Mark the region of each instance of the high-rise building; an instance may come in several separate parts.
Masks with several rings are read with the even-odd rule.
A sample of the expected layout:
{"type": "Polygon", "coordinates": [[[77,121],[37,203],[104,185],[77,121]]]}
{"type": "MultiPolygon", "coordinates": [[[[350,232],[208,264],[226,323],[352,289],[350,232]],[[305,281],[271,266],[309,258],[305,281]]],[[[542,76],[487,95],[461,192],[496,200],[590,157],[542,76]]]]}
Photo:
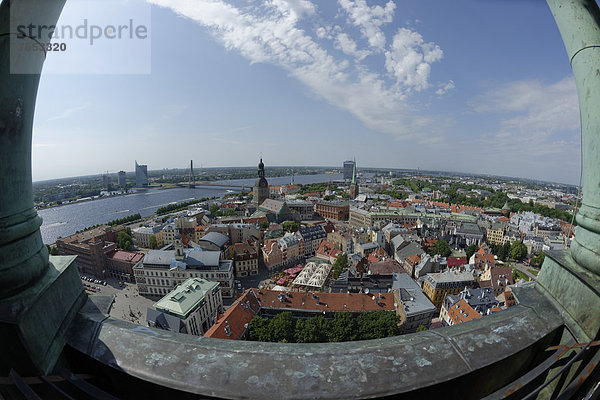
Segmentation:
{"type": "Polygon", "coordinates": [[[355,165],[355,161],[344,161],[343,166],[343,176],[344,180],[351,180],[352,178],[353,170],[355,165]]]}
{"type": "Polygon", "coordinates": [[[253,202],[256,207],[262,204],[265,200],[269,198],[269,186],[267,181],[265,178],[265,174],[264,165],[261,157],[258,167],[258,178],[255,183],[253,191],[253,202]]]}
{"type": "Polygon", "coordinates": [[[118,174],[118,186],[122,187],[126,186],[126,175],[125,171],[119,171],[118,174]]]}
{"type": "Polygon", "coordinates": [[[139,188],[147,188],[148,186],[148,178],[147,165],[139,165],[136,160],[135,164],[136,182],[136,187],[139,188]]]}
{"type": "Polygon", "coordinates": [[[359,192],[359,187],[357,182],[357,178],[356,163],[354,162],[352,175],[352,179],[350,187],[350,199],[354,199],[358,196],[359,192]]]}

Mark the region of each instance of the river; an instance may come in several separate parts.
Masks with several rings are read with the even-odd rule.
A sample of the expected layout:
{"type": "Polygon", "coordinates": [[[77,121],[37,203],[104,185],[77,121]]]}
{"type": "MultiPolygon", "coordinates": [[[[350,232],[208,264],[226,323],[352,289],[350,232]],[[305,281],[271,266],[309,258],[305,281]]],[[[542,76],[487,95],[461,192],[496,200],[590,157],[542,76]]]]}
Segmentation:
{"type": "MultiPolygon", "coordinates": [[[[40,229],[44,243],[50,244],[55,242],[57,238],[68,236],[86,227],[103,223],[137,213],[144,217],[153,215],[158,208],[165,205],[207,197],[222,196],[228,193],[227,188],[217,187],[200,187],[196,188],[177,188],[160,190],[155,189],[124,195],[104,198],[39,210],[38,214],[43,218],[43,224],[40,229]]],[[[294,183],[299,184],[317,183],[342,180],[342,174],[320,174],[316,175],[300,175],[294,177],[294,183]]],[[[241,179],[217,181],[214,183],[241,185],[246,185],[246,190],[251,190],[255,179],[241,179]]],[[[274,185],[290,184],[290,176],[268,178],[269,184],[274,185]]],[[[240,191],[237,187],[234,191],[240,191]]]]}

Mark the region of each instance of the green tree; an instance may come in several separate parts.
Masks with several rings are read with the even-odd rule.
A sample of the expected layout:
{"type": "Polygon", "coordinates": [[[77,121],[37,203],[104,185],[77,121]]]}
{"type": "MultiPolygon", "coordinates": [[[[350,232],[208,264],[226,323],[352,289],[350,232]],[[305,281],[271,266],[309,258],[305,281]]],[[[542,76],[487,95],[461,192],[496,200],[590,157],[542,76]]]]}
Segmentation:
{"type": "Polygon", "coordinates": [[[290,232],[294,232],[298,231],[299,227],[299,225],[297,222],[291,221],[284,221],[282,225],[284,230],[290,232]]]}
{"type": "Polygon", "coordinates": [[[270,323],[269,319],[264,317],[258,316],[254,316],[250,322],[248,329],[249,340],[254,341],[271,342],[271,333],[269,327],[270,323]]]}
{"type": "Polygon", "coordinates": [[[333,275],[334,279],[338,279],[341,273],[345,271],[348,267],[349,263],[348,261],[348,257],[346,253],[342,253],[342,254],[338,256],[338,257],[334,263],[332,268],[333,270],[333,275]]]}
{"type": "Polygon", "coordinates": [[[324,319],[323,316],[317,316],[309,319],[296,321],[296,324],[294,338],[297,343],[323,343],[328,341],[327,333],[330,329],[331,322],[324,319]]]}
{"type": "Polygon", "coordinates": [[[211,214],[215,216],[220,210],[220,208],[218,204],[212,204],[209,208],[211,214]]]}
{"type": "Polygon", "coordinates": [[[419,325],[417,328],[416,332],[418,332],[427,331],[428,329],[423,325],[419,325]]]}
{"type": "Polygon", "coordinates": [[[117,247],[127,251],[131,251],[133,248],[132,243],[133,241],[131,236],[126,233],[128,232],[122,231],[118,233],[117,237],[117,241],[116,243],[117,247]]]}
{"type": "Polygon", "coordinates": [[[478,246],[474,243],[473,243],[467,247],[465,251],[466,252],[467,260],[467,261],[470,260],[471,256],[478,250],[478,246]]]}
{"type": "Polygon", "coordinates": [[[269,223],[266,221],[261,221],[260,224],[260,228],[263,230],[265,230],[269,228],[269,223]]]}
{"type": "Polygon", "coordinates": [[[271,332],[271,341],[276,342],[283,342],[284,340],[289,343],[294,341],[295,325],[295,321],[293,317],[291,312],[287,311],[278,314],[270,320],[269,325],[269,329],[271,332]]]}
{"type": "Polygon", "coordinates": [[[357,321],[353,314],[349,312],[341,312],[335,314],[334,318],[330,325],[328,333],[328,338],[329,342],[334,342],[353,341],[357,339],[357,321]]]}
{"type": "Polygon", "coordinates": [[[512,270],[512,274],[513,282],[517,282],[518,281],[520,277],[518,273],[517,274],[517,270],[516,268],[512,270]]]}
{"type": "Polygon", "coordinates": [[[434,255],[438,254],[442,256],[442,257],[446,257],[450,256],[452,252],[449,245],[447,241],[443,240],[439,240],[431,247],[430,251],[430,255],[434,255]]]}
{"type": "Polygon", "coordinates": [[[149,248],[152,249],[158,249],[158,245],[157,240],[155,235],[151,235],[149,238],[149,248]]]}
{"type": "Polygon", "coordinates": [[[521,260],[527,256],[527,247],[520,241],[516,241],[511,245],[510,252],[510,257],[516,260],[521,260]]]}
{"type": "Polygon", "coordinates": [[[364,312],[359,315],[357,319],[358,325],[358,331],[359,339],[363,340],[383,338],[401,334],[398,325],[400,318],[393,312],[381,310],[378,311],[364,312]]]}
{"type": "Polygon", "coordinates": [[[511,248],[511,244],[509,242],[505,242],[502,246],[499,247],[497,256],[500,260],[505,261],[507,260],[510,255],[511,248]]]}
{"type": "Polygon", "coordinates": [[[228,209],[224,212],[225,217],[226,216],[237,216],[237,215],[236,211],[230,208],[228,209]]]}
{"type": "Polygon", "coordinates": [[[58,251],[56,246],[51,246],[47,244],[46,243],[46,247],[47,249],[49,254],[54,256],[58,255],[58,251]]]}
{"type": "Polygon", "coordinates": [[[536,256],[532,258],[531,257],[530,264],[533,266],[541,267],[545,259],[545,253],[542,251],[536,256]]]}

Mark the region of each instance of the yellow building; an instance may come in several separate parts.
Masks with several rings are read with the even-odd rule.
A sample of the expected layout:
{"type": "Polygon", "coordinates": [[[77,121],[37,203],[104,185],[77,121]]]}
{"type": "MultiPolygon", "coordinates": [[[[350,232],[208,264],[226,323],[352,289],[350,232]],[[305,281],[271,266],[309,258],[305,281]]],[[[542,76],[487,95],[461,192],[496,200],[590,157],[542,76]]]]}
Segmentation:
{"type": "Polygon", "coordinates": [[[503,244],[504,236],[504,228],[500,225],[496,224],[492,224],[492,226],[488,229],[487,230],[486,234],[488,243],[499,244],[499,245],[503,244]]]}
{"type": "Polygon", "coordinates": [[[466,271],[462,272],[451,270],[443,272],[427,274],[423,284],[423,292],[436,307],[436,310],[439,311],[446,295],[451,294],[459,294],[465,287],[472,288],[475,282],[472,272],[466,271]]]}

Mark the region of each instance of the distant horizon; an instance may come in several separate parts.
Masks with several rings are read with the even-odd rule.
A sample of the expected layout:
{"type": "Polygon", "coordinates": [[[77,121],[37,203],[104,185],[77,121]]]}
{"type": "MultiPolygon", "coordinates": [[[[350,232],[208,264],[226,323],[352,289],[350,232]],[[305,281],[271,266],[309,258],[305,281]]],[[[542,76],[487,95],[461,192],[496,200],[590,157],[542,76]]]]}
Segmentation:
{"type": "MultiPolygon", "coordinates": [[[[541,179],[480,173],[456,171],[437,170],[418,168],[402,168],[380,167],[367,166],[363,167],[359,166],[357,161],[357,171],[366,170],[408,171],[415,172],[443,174],[452,176],[461,175],[476,177],[487,177],[493,179],[495,178],[508,180],[529,181],[563,185],[575,187],[579,187],[579,183],[569,183],[554,181],[549,181],[541,179]]],[[[343,168],[339,166],[319,166],[297,165],[272,165],[265,164],[266,172],[270,168],[285,168],[330,169],[339,170],[339,174],[343,173],[343,168]]],[[[34,184],[39,183],[82,178],[99,177],[107,173],[101,173],[64,177],[33,181],[34,184]]],[[[198,167],[194,166],[194,171],[202,169],[256,169],[256,166],[224,166],[198,167]]],[[[157,169],[149,169],[147,173],[158,172],[168,170],[179,170],[184,171],[190,168],[168,167],[157,169]]],[[[129,174],[135,174],[135,171],[122,170],[129,174]]],[[[117,175],[119,171],[114,172],[109,172],[108,175],[117,175]]],[[[139,165],[147,165],[143,163],[139,165]]]]}

